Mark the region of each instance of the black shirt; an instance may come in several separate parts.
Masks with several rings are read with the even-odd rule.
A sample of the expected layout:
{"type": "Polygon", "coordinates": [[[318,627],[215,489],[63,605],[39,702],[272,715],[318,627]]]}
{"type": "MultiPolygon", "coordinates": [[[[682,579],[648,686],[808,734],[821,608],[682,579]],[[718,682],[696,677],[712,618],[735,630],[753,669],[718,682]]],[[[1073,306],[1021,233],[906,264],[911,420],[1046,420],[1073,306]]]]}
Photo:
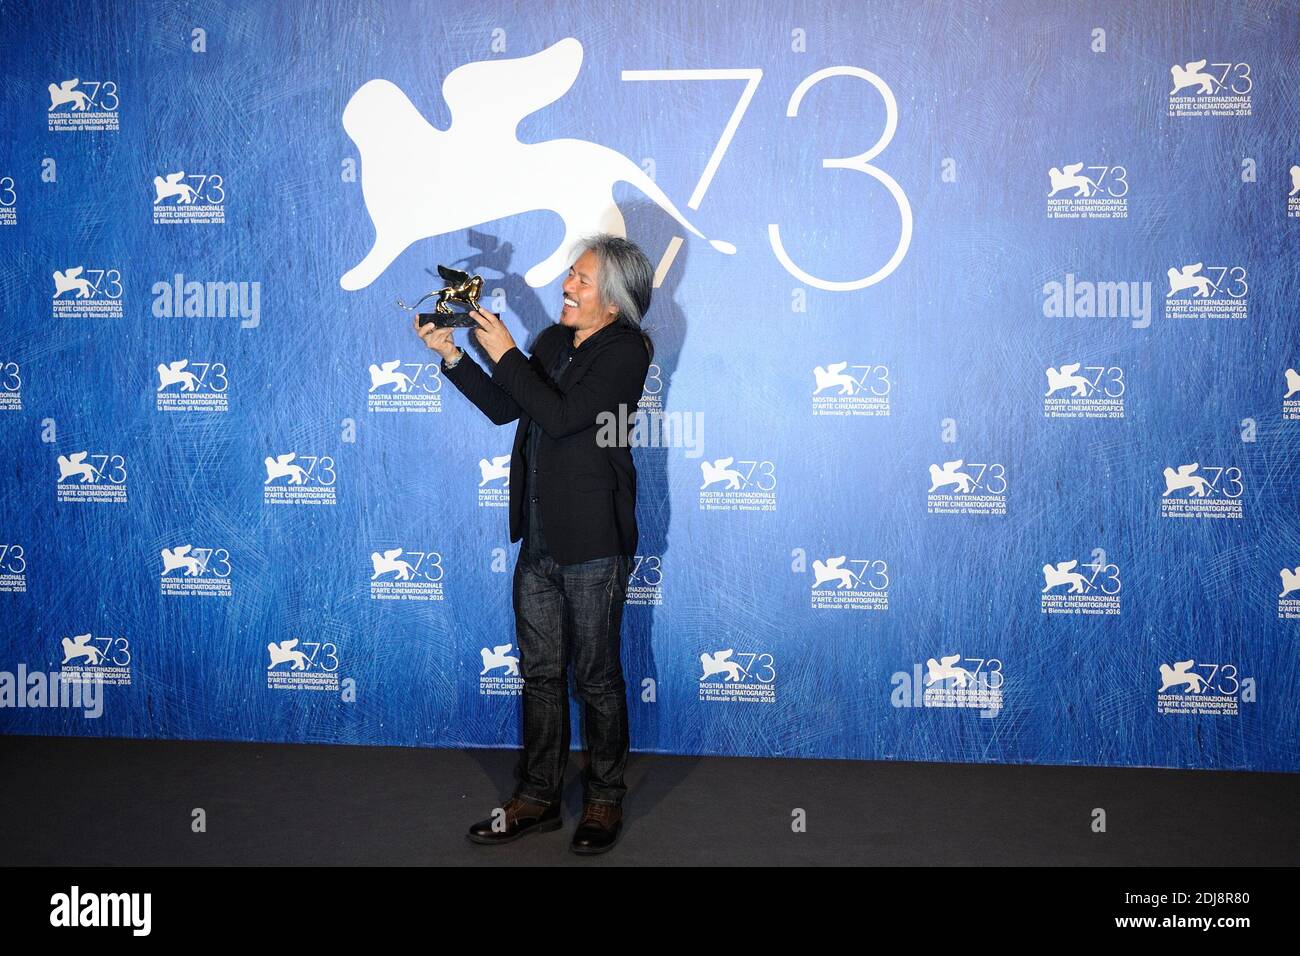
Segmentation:
{"type": "MultiPolygon", "coordinates": [[[[526,475],[525,494],[528,512],[528,523],[523,546],[534,554],[545,551],[546,547],[541,527],[536,477],[538,443],[542,428],[534,421],[530,421],[525,437],[524,448],[526,475]]],[[[568,340],[561,349],[555,362],[548,371],[551,379],[558,384],[570,365],[576,350],[572,344],[572,331],[568,340]]]]}

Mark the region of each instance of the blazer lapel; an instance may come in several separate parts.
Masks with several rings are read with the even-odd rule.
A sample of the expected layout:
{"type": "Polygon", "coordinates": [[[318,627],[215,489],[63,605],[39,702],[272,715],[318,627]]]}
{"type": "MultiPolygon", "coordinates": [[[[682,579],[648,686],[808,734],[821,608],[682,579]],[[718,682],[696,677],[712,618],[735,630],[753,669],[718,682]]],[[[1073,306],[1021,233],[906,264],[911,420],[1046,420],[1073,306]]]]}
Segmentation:
{"type": "MultiPolygon", "coordinates": [[[[592,342],[590,346],[577,349],[571,362],[561,381],[557,383],[562,392],[567,392],[579,380],[589,367],[595,355],[607,344],[610,338],[619,334],[621,329],[600,329],[601,340],[592,342]]],[[[541,366],[544,374],[549,372],[566,343],[562,335],[556,335],[554,346],[536,354],[537,363],[541,366]]],[[[532,420],[525,411],[520,417],[516,432],[512,453],[517,454],[522,452],[528,427],[532,420]]]]}
{"type": "MultiPolygon", "coordinates": [[[[569,368],[560,384],[562,390],[566,392],[576,383],[589,367],[595,355],[610,343],[614,337],[621,334],[622,330],[617,328],[608,328],[598,331],[599,340],[593,339],[589,347],[580,347],[575,353],[569,368]]],[[[551,361],[555,358],[553,354],[551,361]]]]}

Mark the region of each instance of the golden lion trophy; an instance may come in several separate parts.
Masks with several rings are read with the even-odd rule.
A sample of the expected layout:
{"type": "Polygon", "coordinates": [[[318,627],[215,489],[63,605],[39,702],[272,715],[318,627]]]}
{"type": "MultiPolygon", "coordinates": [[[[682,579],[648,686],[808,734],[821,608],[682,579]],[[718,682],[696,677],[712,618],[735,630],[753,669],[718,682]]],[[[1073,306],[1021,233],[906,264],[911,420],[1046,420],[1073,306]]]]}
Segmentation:
{"type": "Polygon", "coordinates": [[[436,270],[447,285],[442,288],[428,292],[413,305],[409,306],[397,299],[398,306],[408,311],[414,311],[425,301],[437,295],[437,300],[433,312],[419,312],[418,317],[418,326],[423,327],[431,323],[436,327],[469,328],[479,328],[478,324],[468,312],[479,308],[478,299],[482,292],[483,280],[480,276],[438,265],[436,270]],[[465,306],[467,311],[458,313],[450,307],[451,302],[465,306]]]}

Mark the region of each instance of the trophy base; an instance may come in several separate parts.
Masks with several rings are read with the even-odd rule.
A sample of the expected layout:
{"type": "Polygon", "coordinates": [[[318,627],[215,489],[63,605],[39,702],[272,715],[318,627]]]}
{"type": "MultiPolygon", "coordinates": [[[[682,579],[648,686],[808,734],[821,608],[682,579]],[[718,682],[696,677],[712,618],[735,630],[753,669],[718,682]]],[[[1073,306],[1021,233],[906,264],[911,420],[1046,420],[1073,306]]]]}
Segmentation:
{"type": "MultiPolygon", "coordinates": [[[[478,324],[469,313],[432,313],[418,313],[418,325],[422,328],[428,325],[432,325],[437,328],[479,328],[478,324]]],[[[500,316],[489,312],[499,320],[500,316]]]]}

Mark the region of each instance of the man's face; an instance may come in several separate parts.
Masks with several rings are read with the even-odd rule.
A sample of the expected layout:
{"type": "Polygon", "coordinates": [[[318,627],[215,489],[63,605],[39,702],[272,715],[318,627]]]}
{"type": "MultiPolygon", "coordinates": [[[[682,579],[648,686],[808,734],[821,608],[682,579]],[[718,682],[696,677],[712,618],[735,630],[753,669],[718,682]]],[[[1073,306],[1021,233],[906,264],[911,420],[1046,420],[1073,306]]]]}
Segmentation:
{"type": "Polygon", "coordinates": [[[613,306],[605,307],[601,305],[598,289],[598,259],[593,251],[587,250],[572,265],[563,284],[564,303],[559,319],[560,324],[578,330],[594,330],[606,324],[616,311],[613,306]]]}

